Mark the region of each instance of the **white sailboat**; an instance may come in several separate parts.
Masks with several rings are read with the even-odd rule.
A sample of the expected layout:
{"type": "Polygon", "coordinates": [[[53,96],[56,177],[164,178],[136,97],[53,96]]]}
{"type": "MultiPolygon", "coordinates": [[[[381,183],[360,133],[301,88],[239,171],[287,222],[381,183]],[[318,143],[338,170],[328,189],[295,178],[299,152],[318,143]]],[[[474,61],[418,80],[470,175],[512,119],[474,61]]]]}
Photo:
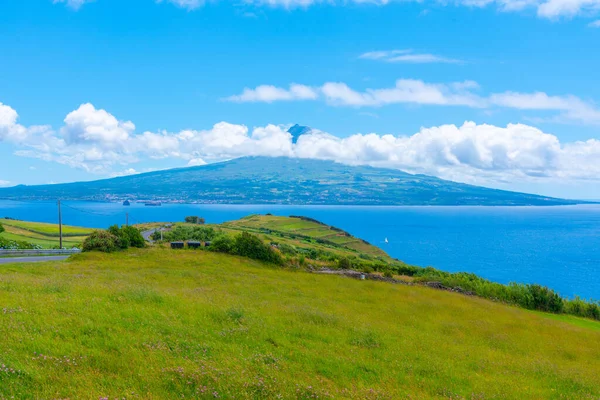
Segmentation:
{"type": "Polygon", "coordinates": [[[386,236],[385,241],[386,244],[389,243],[388,239],[386,236]]]}

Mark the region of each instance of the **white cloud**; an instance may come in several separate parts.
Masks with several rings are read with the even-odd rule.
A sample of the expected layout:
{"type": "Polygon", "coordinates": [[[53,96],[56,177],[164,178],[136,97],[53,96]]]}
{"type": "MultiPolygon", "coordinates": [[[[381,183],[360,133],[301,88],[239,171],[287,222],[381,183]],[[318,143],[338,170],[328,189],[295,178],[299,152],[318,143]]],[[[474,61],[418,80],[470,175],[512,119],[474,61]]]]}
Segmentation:
{"type": "Polygon", "coordinates": [[[161,3],[166,2],[173,4],[181,8],[183,8],[189,10],[193,10],[198,8],[203,5],[204,5],[205,1],[203,0],[156,0],[157,3],[161,3]]]}
{"type": "Polygon", "coordinates": [[[113,173],[109,176],[113,177],[117,177],[128,176],[138,174],[140,173],[133,168],[129,168],[122,171],[113,173]]]}
{"type": "Polygon", "coordinates": [[[592,22],[587,26],[594,28],[600,28],[600,20],[597,20],[592,22]]]}
{"type": "Polygon", "coordinates": [[[188,163],[187,166],[199,166],[208,164],[202,159],[200,158],[193,158],[195,159],[191,159],[188,163]]]}
{"type": "Polygon", "coordinates": [[[561,111],[559,118],[584,122],[592,124],[600,124],[600,110],[596,108],[593,104],[587,103],[577,97],[572,95],[560,96],[550,96],[543,92],[529,93],[506,92],[499,94],[494,94],[490,96],[490,102],[499,106],[527,110],[542,110],[561,111]]]}
{"type": "Polygon", "coordinates": [[[548,0],[543,2],[537,6],[537,12],[540,17],[554,19],[562,17],[572,17],[585,12],[596,11],[600,6],[600,0],[548,0]]]}
{"type": "Polygon", "coordinates": [[[98,110],[91,104],[87,103],[82,105],[76,110],[68,114],[64,121],[65,125],[61,130],[62,136],[68,144],[73,144],[85,142],[99,144],[103,146],[115,147],[120,146],[130,138],[130,134],[135,130],[135,125],[129,121],[118,121],[115,117],[104,110],[98,110]]]}
{"type": "Polygon", "coordinates": [[[414,53],[413,50],[407,49],[405,50],[375,51],[365,53],[359,56],[359,58],[382,61],[390,63],[412,63],[416,64],[427,63],[462,63],[462,61],[427,53],[414,53]]]}
{"type": "MultiPolygon", "coordinates": [[[[579,15],[596,15],[600,9],[600,0],[456,0],[452,2],[431,2],[440,5],[452,5],[470,7],[483,7],[494,6],[502,12],[516,12],[528,9],[536,9],[538,17],[550,19],[568,18],[579,15]]],[[[242,0],[242,4],[259,7],[267,7],[291,9],[306,8],[316,5],[324,5],[341,6],[351,4],[362,4],[380,6],[396,3],[400,3],[407,0],[242,0]]],[[[178,7],[188,10],[194,10],[204,5],[206,0],[155,0],[156,3],[168,2],[178,7]]],[[[404,57],[400,55],[400,60],[404,59],[404,62],[452,62],[451,60],[445,61],[431,61],[437,57],[430,54],[423,54],[404,57]]],[[[55,3],[63,3],[76,10],[85,4],[96,0],[51,0],[55,3]]],[[[417,3],[422,0],[412,0],[417,3]]]]}
{"type": "Polygon", "coordinates": [[[327,83],[322,86],[321,91],[328,102],[335,105],[356,106],[379,106],[402,103],[410,103],[428,105],[460,105],[472,107],[481,107],[482,100],[467,90],[469,84],[464,82],[447,85],[443,84],[431,84],[418,80],[403,79],[396,81],[395,87],[382,89],[367,89],[363,92],[354,91],[344,83],[327,83]]]}
{"type": "Polygon", "coordinates": [[[0,187],[8,186],[12,183],[10,181],[2,180],[0,180],[0,187]]]}
{"type": "Polygon", "coordinates": [[[395,87],[380,89],[366,89],[362,93],[351,88],[346,84],[341,82],[328,82],[317,88],[295,84],[290,85],[290,90],[269,85],[262,85],[253,89],[245,88],[241,94],[228,97],[226,100],[236,102],[265,102],[270,103],[278,101],[311,100],[317,100],[321,98],[334,105],[347,106],[365,106],[376,107],[390,104],[405,103],[443,105],[462,105],[472,107],[482,107],[481,99],[470,91],[476,86],[473,81],[459,82],[448,84],[433,84],[411,79],[402,79],[397,81],[395,87]]]}
{"type": "Polygon", "coordinates": [[[53,0],[53,3],[56,4],[61,3],[65,3],[67,6],[77,10],[82,6],[87,3],[89,3],[96,0],[53,0]]]}
{"type": "MultiPolygon", "coordinates": [[[[486,108],[499,107],[523,110],[554,111],[559,113],[552,119],[558,122],[575,121],[588,124],[600,124],[600,110],[594,103],[585,101],[575,95],[552,96],[543,92],[525,93],[512,92],[494,93],[484,96],[478,94],[479,86],[475,81],[454,82],[448,84],[432,83],[411,79],[399,79],[392,87],[375,89],[369,88],[359,91],[342,82],[328,82],[319,87],[309,87],[301,85],[292,85],[310,89],[310,96],[294,96],[286,89],[265,85],[259,86],[255,89],[245,89],[242,94],[230,97],[225,100],[240,102],[266,102],[302,100],[321,100],[335,106],[370,107],[378,107],[395,104],[435,105],[448,106],[462,106],[474,108],[486,108]]],[[[375,52],[368,57],[375,58],[382,57],[381,52],[375,52]]]]}
{"type": "MultiPolygon", "coordinates": [[[[17,148],[16,155],[56,162],[102,175],[121,176],[139,173],[130,165],[151,158],[167,158],[180,160],[190,166],[245,156],[281,156],[331,160],[348,164],[363,164],[407,170],[470,183],[495,185],[504,182],[569,182],[600,181],[600,140],[593,139],[562,144],[557,137],[532,126],[521,124],[510,124],[504,127],[466,122],[462,126],[448,125],[425,128],[410,136],[396,136],[388,134],[355,134],[343,139],[317,130],[301,136],[294,145],[286,126],[272,125],[250,129],[246,126],[221,122],[206,130],[186,130],[178,132],[154,132],[135,133],[132,123],[121,121],[106,111],[97,109],[91,105],[83,105],[65,118],[65,127],[56,131],[50,129],[29,135],[26,141],[12,142],[17,148]],[[89,140],[78,140],[87,133],[91,135],[89,140]]],[[[16,111],[3,105],[0,123],[3,127],[17,125],[16,111]]],[[[540,96],[538,106],[562,108],[563,102],[540,96]]],[[[29,132],[31,128],[21,127],[17,129],[29,132]]]]}
{"type": "Polygon", "coordinates": [[[226,100],[234,102],[266,102],[270,103],[276,101],[307,100],[314,100],[318,98],[318,94],[316,90],[310,87],[305,85],[291,84],[288,89],[281,88],[270,85],[263,85],[259,86],[254,89],[246,88],[243,90],[242,94],[229,97],[226,100]]]}
{"type": "Polygon", "coordinates": [[[18,114],[14,109],[9,106],[5,105],[0,102],[0,142],[5,141],[16,143],[32,142],[32,137],[35,137],[49,134],[51,128],[47,126],[32,126],[27,128],[24,126],[18,123],[18,114]]]}

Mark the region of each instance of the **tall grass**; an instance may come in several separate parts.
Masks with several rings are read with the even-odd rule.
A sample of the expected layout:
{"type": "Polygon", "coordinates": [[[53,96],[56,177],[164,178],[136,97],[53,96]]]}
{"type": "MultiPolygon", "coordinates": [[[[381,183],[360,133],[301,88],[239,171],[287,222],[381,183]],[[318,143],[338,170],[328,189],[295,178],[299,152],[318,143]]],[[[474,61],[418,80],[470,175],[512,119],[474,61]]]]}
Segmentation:
{"type": "Polygon", "coordinates": [[[425,399],[436,398],[523,399],[594,399],[600,397],[600,330],[578,327],[576,318],[564,316],[560,320],[478,298],[416,286],[395,285],[298,272],[239,257],[203,251],[175,251],[157,248],[135,249],[111,254],[87,253],[74,256],[70,261],[30,265],[5,265],[0,271],[0,398],[33,399],[125,398],[130,399],[216,398],[260,399],[281,398],[425,399]]]}

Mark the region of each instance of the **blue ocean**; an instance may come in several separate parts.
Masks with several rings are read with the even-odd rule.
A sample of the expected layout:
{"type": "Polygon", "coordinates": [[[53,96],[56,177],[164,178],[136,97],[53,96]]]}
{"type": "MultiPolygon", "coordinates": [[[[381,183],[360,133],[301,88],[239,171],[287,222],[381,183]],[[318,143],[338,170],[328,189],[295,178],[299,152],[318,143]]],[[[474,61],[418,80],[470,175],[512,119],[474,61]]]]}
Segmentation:
{"type": "MultiPolygon", "coordinates": [[[[117,203],[109,203],[68,201],[62,203],[63,223],[90,227],[105,228],[112,224],[125,224],[127,212],[131,223],[162,221],[181,221],[187,215],[198,215],[204,217],[208,223],[218,223],[239,218],[254,213],[271,213],[275,215],[304,215],[341,228],[382,248],[392,256],[418,266],[431,266],[450,272],[464,271],[471,272],[500,283],[518,282],[543,284],[556,290],[564,296],[600,299],[600,205],[590,205],[553,207],[399,207],[307,206],[253,205],[215,205],[165,204],[160,207],[149,207],[133,203],[129,208],[117,203]]],[[[57,207],[55,202],[24,202],[0,201],[0,216],[35,221],[57,223],[57,207]]]]}

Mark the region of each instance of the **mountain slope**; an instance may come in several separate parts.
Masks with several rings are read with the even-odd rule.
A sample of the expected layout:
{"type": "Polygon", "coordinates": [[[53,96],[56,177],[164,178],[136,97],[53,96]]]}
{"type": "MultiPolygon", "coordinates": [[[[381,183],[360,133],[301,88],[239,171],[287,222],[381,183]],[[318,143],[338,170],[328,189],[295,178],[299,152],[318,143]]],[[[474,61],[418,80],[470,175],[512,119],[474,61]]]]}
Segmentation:
{"type": "Polygon", "coordinates": [[[573,204],[577,202],[527,194],[491,189],[447,181],[430,176],[410,174],[397,170],[359,166],[349,166],[327,161],[301,159],[258,157],[247,157],[224,162],[194,167],[159,171],[136,175],[95,181],[53,185],[27,186],[0,189],[0,199],[79,199],[96,200],[119,199],[140,199],[175,200],[206,203],[253,204],[325,204],[380,205],[556,205],[573,204]]]}

